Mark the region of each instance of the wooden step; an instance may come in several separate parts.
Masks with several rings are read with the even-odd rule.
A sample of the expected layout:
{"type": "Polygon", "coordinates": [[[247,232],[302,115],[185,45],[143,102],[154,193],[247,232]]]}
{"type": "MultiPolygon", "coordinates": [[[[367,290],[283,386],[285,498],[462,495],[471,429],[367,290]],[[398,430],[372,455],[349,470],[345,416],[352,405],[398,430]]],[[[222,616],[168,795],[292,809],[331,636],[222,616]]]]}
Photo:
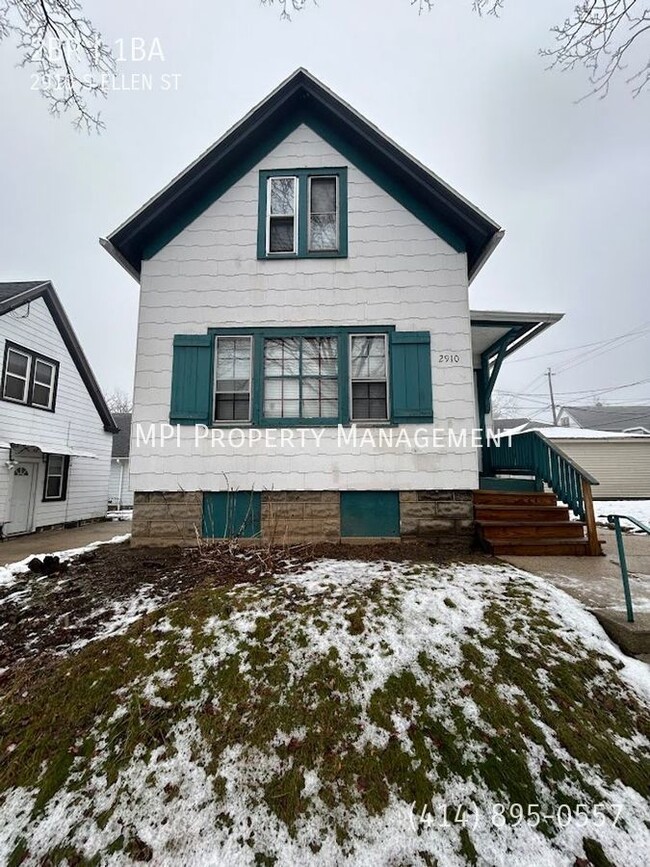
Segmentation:
{"type": "Polygon", "coordinates": [[[505,539],[530,538],[560,538],[570,540],[584,538],[585,523],[576,521],[561,521],[557,522],[541,521],[518,521],[500,522],[482,521],[478,524],[479,532],[488,541],[505,539]]]}
{"type": "Polygon", "coordinates": [[[556,506],[548,504],[524,506],[510,505],[497,505],[488,504],[475,506],[475,519],[480,522],[487,521],[539,521],[560,522],[569,520],[569,509],[565,506],[556,506]]]}
{"type": "Polygon", "coordinates": [[[473,499],[475,506],[484,505],[505,505],[514,506],[557,505],[557,500],[555,494],[548,492],[500,492],[484,490],[475,490],[473,493],[473,499]]]}
{"type": "Polygon", "coordinates": [[[518,539],[504,539],[486,543],[489,549],[495,556],[589,556],[589,549],[587,539],[578,539],[568,540],[561,538],[557,539],[549,538],[520,538],[518,539]]]}

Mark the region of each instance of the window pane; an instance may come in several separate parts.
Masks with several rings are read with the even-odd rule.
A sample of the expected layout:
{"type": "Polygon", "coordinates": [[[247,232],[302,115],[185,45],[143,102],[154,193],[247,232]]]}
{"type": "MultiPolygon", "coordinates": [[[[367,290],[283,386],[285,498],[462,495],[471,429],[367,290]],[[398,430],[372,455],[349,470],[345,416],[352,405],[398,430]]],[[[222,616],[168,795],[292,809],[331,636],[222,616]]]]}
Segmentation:
{"type": "Polygon", "coordinates": [[[34,381],[39,384],[47,386],[51,385],[53,378],[54,369],[53,366],[40,360],[37,360],[35,365],[34,376],[34,381]]]}
{"type": "Polygon", "coordinates": [[[337,250],[337,244],[336,219],[335,215],[321,215],[317,216],[312,216],[310,222],[310,249],[314,251],[323,250],[337,250]]]}
{"type": "Polygon", "coordinates": [[[250,402],[249,393],[243,394],[217,394],[215,397],[215,417],[217,421],[247,421],[249,418],[249,406],[250,402]]]}
{"type": "MultiPolygon", "coordinates": [[[[250,377],[251,343],[250,338],[217,337],[217,357],[216,372],[217,380],[226,380],[233,379],[249,381],[250,377]]],[[[235,390],[228,387],[221,389],[217,386],[217,390],[235,390]]]]}
{"type": "Polygon", "coordinates": [[[380,336],[353,336],[352,341],[351,375],[353,379],[383,379],[386,375],[386,343],[384,338],[380,336]]]}
{"type": "Polygon", "coordinates": [[[299,376],[300,338],[265,339],[264,356],[265,354],[264,369],[266,376],[299,376]]]}
{"type": "Polygon", "coordinates": [[[310,184],[311,190],[311,214],[335,214],[336,210],[336,177],[313,177],[310,184]]]}
{"type": "Polygon", "coordinates": [[[270,252],[294,252],[294,217],[272,217],[270,221],[270,231],[269,248],[270,252]]]}
{"type": "Polygon", "coordinates": [[[10,349],[7,355],[7,372],[20,377],[26,377],[28,368],[28,360],[27,356],[16,352],[10,349]]]}
{"type": "Polygon", "coordinates": [[[352,417],[355,419],[377,419],[381,420],[387,418],[386,383],[376,383],[352,382],[352,417]]]}
{"type": "Polygon", "coordinates": [[[38,384],[35,383],[33,388],[32,399],[33,404],[40,407],[50,408],[51,404],[51,394],[52,396],[51,388],[47,386],[38,384]]]}
{"type": "Polygon", "coordinates": [[[60,497],[62,488],[62,476],[48,476],[46,487],[46,498],[56,498],[60,497]]]}
{"type": "Polygon", "coordinates": [[[338,383],[336,379],[305,378],[303,382],[302,397],[302,418],[338,417],[338,383]]]}
{"type": "Polygon", "coordinates": [[[272,418],[299,418],[299,381],[295,379],[271,379],[265,381],[264,416],[272,418]]]}
{"type": "Polygon", "coordinates": [[[63,456],[57,455],[50,455],[48,462],[48,474],[56,474],[61,475],[63,471],[63,466],[64,460],[63,456]]]}
{"type": "Polygon", "coordinates": [[[270,216],[292,216],[294,213],[295,199],[295,178],[291,177],[279,177],[270,179],[270,216]]]}
{"type": "Polygon", "coordinates": [[[24,401],[27,382],[26,380],[15,377],[7,373],[4,386],[4,396],[14,400],[24,401]]]}
{"type": "Polygon", "coordinates": [[[303,343],[303,375],[337,376],[338,339],[333,337],[318,337],[316,338],[304,338],[303,343]]]}

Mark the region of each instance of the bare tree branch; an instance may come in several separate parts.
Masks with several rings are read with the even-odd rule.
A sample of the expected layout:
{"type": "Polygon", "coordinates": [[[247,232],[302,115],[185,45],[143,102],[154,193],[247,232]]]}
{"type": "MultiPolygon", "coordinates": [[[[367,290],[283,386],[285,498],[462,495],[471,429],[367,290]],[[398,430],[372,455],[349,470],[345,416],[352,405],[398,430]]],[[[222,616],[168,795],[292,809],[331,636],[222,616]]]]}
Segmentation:
{"type": "MultiPolygon", "coordinates": [[[[588,95],[606,96],[615,75],[622,73],[634,96],[638,96],[650,82],[650,58],[647,53],[644,57],[640,57],[640,44],[644,37],[650,37],[650,6],[640,0],[581,0],[563,23],[551,28],[556,43],[554,47],[541,49],[540,53],[550,60],[549,67],[570,70],[581,64],[587,69],[592,89],[588,95]]],[[[480,15],[498,16],[505,6],[507,0],[471,0],[474,11],[480,15]]],[[[283,18],[290,19],[290,11],[301,11],[311,0],[261,0],[263,5],[271,6],[277,3],[283,18]]],[[[417,8],[419,14],[433,10],[439,0],[408,0],[411,6],[417,8]]]]}
{"type": "Polygon", "coordinates": [[[112,414],[113,413],[127,413],[132,411],[133,403],[131,396],[124,391],[118,388],[116,389],[110,394],[106,396],[106,403],[112,414]]]}
{"type": "Polygon", "coordinates": [[[110,80],[115,74],[115,61],[111,50],[102,40],[101,36],[89,19],[83,16],[79,0],[0,0],[0,40],[13,38],[21,55],[20,66],[33,68],[34,86],[48,102],[50,112],[56,117],[69,112],[75,128],[89,131],[99,131],[104,128],[99,111],[93,111],[89,105],[90,98],[106,97],[110,80]]]}

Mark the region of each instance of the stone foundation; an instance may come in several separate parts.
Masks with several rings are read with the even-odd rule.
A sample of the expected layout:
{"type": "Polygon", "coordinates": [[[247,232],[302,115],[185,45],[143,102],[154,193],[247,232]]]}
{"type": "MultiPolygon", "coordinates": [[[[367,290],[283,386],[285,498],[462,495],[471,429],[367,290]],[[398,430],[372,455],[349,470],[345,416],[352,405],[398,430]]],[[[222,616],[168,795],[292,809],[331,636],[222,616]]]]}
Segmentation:
{"type": "Polygon", "coordinates": [[[433,540],[441,544],[466,542],[470,546],[474,533],[474,518],[472,493],[468,491],[402,491],[400,495],[400,527],[402,540],[423,539],[433,540]]]}
{"type": "Polygon", "coordinates": [[[152,546],[195,545],[202,531],[203,492],[136,492],[134,496],[134,506],[131,545],[136,546],[152,546]]]}
{"type": "MultiPolygon", "coordinates": [[[[265,544],[280,545],[310,542],[355,542],[350,538],[341,539],[340,495],[338,491],[266,491],[261,493],[261,534],[265,544]]],[[[474,531],[472,495],[470,491],[423,491],[400,491],[400,536],[394,541],[425,540],[436,543],[470,547],[474,531]]],[[[132,537],[132,546],[195,545],[202,530],[203,492],[135,492],[132,537]]]]}

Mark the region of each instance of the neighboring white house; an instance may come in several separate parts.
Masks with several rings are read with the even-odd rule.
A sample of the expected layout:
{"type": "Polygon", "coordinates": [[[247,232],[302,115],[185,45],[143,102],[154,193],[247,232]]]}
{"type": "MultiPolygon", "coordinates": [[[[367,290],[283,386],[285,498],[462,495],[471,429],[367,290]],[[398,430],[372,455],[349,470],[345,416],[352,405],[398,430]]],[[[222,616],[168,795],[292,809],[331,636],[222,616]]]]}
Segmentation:
{"type": "Polygon", "coordinates": [[[131,423],[131,413],[113,413],[113,418],[119,430],[114,436],[113,440],[108,501],[109,509],[118,509],[131,508],[133,504],[133,492],[130,485],[129,455],[130,449],[131,423]]]}
{"type": "Polygon", "coordinates": [[[650,435],[631,434],[565,427],[542,428],[542,433],[558,446],[584,469],[598,479],[599,484],[593,487],[594,499],[609,500],[650,498],[650,435]]]}
{"type": "Polygon", "coordinates": [[[504,234],[498,225],[409,155],[303,69],[299,70],[138,212],[101,243],[141,285],[130,467],[135,499],[133,542],[163,544],[205,536],[261,534],[274,540],[347,537],[470,536],[473,528],[472,490],[478,487],[481,449],[472,433],[489,418],[490,396],[502,359],[561,317],[556,314],[469,311],[468,288],[504,234]]]}
{"type": "Polygon", "coordinates": [[[622,433],[637,433],[650,435],[650,407],[641,405],[611,406],[599,404],[593,406],[562,406],[559,412],[558,419],[559,425],[563,426],[622,433]]]}
{"type": "Polygon", "coordinates": [[[52,284],[48,280],[17,283],[0,283],[0,356],[2,360],[2,378],[0,384],[0,527],[4,535],[13,535],[47,527],[74,524],[102,518],[106,510],[112,439],[116,427],[93,374],[52,284]]]}

